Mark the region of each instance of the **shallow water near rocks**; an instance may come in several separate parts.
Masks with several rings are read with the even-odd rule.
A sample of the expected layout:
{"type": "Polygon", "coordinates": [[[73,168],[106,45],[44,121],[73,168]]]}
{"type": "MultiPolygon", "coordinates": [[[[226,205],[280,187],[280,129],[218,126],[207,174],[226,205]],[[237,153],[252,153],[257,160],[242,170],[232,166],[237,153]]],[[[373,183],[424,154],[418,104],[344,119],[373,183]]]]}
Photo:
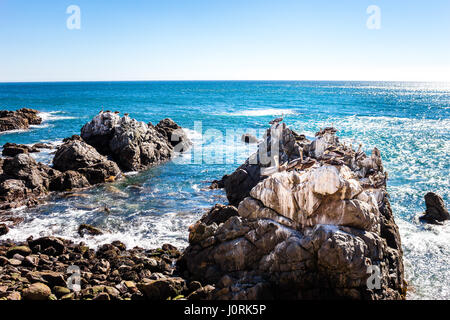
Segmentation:
{"type": "MultiPolygon", "coordinates": [[[[0,84],[0,108],[14,110],[25,106],[44,112],[44,123],[27,130],[0,134],[0,145],[7,142],[22,143],[50,142],[56,145],[64,138],[80,132],[81,127],[102,109],[129,113],[131,117],[154,124],[168,116],[185,128],[194,142],[194,149],[203,146],[203,161],[194,161],[191,154],[179,156],[175,160],[136,174],[129,174],[123,179],[114,183],[78,192],[69,196],[55,195],[49,198],[46,204],[37,208],[16,210],[15,215],[23,218],[24,222],[12,228],[9,234],[0,239],[24,240],[29,236],[56,235],[87,243],[93,246],[119,239],[129,247],[138,246],[152,248],[168,242],[183,248],[187,245],[187,228],[215,203],[227,203],[223,191],[206,189],[211,181],[233,171],[255,149],[255,145],[233,144],[216,134],[205,136],[202,143],[200,133],[212,128],[225,135],[227,129],[253,130],[259,137],[270,121],[284,113],[286,123],[297,132],[312,137],[320,128],[333,125],[339,130],[338,135],[356,149],[360,142],[367,153],[376,145],[381,151],[385,167],[389,174],[388,188],[394,213],[401,232],[407,276],[410,287],[408,299],[450,299],[450,223],[443,226],[426,226],[419,223],[415,217],[425,209],[423,197],[426,192],[433,191],[441,194],[448,206],[450,193],[450,84],[383,82],[105,82],[101,83],[66,83],[0,84]],[[76,230],[81,223],[88,223],[108,231],[102,236],[80,238],[76,230]],[[224,159],[227,153],[234,157],[224,159]]],[[[38,161],[50,163],[53,150],[44,150],[35,156],[38,161]]]]}

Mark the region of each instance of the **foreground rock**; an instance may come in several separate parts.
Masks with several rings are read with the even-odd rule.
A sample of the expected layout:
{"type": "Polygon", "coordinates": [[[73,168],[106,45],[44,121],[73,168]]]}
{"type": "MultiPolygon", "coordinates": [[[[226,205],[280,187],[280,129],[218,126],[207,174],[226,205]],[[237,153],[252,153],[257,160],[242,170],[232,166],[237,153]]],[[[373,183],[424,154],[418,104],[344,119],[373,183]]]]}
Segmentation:
{"type": "Polygon", "coordinates": [[[30,125],[37,125],[41,123],[43,119],[38,116],[39,111],[27,108],[23,108],[16,111],[8,111],[4,110],[0,111],[0,132],[12,130],[24,129],[28,129],[30,125]]]}
{"type": "Polygon", "coordinates": [[[202,285],[197,282],[189,282],[178,276],[173,265],[180,255],[179,251],[171,245],[163,245],[160,249],[146,250],[139,248],[127,250],[124,244],[118,241],[101,246],[97,251],[90,249],[82,243],[76,244],[66,240],[53,237],[45,237],[34,240],[30,239],[23,243],[15,243],[6,241],[0,242],[0,300],[104,300],[185,299],[189,297],[193,299],[206,298],[214,288],[202,285]],[[80,288],[75,287],[71,277],[74,273],[73,266],[79,266],[80,288]]]}
{"type": "Polygon", "coordinates": [[[185,251],[179,265],[189,279],[216,286],[211,295],[212,299],[316,299],[339,298],[366,299],[403,299],[406,293],[400,236],[392,214],[386,190],[387,174],[384,172],[379,151],[375,149],[369,158],[360,150],[356,151],[340,142],[334,128],[327,128],[316,134],[315,140],[311,142],[287,128],[285,124],[275,121],[259,146],[259,152],[252,156],[231,175],[224,178],[224,185],[231,204],[237,205],[237,215],[231,215],[226,219],[217,219],[219,207],[210,212],[211,218],[204,217],[190,228],[190,245],[185,251]],[[370,276],[374,271],[380,275],[378,285],[370,276]]]}
{"type": "Polygon", "coordinates": [[[102,112],[90,122],[85,125],[81,130],[81,137],[89,144],[96,148],[99,153],[111,157],[119,166],[123,171],[133,171],[142,170],[166,160],[170,159],[173,155],[174,149],[177,151],[185,151],[190,142],[186,136],[180,135],[177,137],[179,141],[180,147],[175,147],[173,133],[181,128],[169,119],[164,120],[155,127],[133,119],[126,115],[122,117],[115,113],[109,112],[102,112]]]}
{"type": "Polygon", "coordinates": [[[7,144],[3,145],[2,154],[4,156],[14,157],[15,155],[23,153],[33,153],[41,151],[37,148],[38,147],[20,144],[10,143],[5,143],[7,144]]]}
{"type": "Polygon", "coordinates": [[[441,196],[432,192],[430,192],[425,195],[426,210],[424,215],[420,217],[420,220],[430,223],[435,224],[439,224],[446,220],[450,220],[450,215],[441,196]]]}

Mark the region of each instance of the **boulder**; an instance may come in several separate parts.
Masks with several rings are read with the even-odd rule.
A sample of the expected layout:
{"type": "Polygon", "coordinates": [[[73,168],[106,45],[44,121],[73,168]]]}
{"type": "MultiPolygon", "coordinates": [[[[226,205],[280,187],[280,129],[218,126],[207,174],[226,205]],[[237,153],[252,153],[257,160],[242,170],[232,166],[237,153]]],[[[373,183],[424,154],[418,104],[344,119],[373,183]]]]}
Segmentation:
{"type": "Polygon", "coordinates": [[[25,300],[48,300],[51,294],[51,289],[46,285],[42,283],[33,283],[33,284],[23,291],[22,295],[25,300]]]}
{"type": "Polygon", "coordinates": [[[63,191],[83,188],[91,186],[88,180],[84,175],[79,172],[71,170],[69,170],[52,180],[50,187],[51,191],[63,191]]]}
{"type": "Polygon", "coordinates": [[[258,148],[258,152],[250,157],[245,164],[224,180],[228,198],[238,205],[237,214],[223,219],[216,219],[218,208],[212,209],[209,214],[190,227],[189,244],[178,264],[181,271],[186,272],[188,280],[212,284],[217,288],[207,297],[213,299],[334,299],[339,298],[362,299],[403,299],[406,291],[400,236],[389,203],[386,187],[387,174],[383,170],[380,151],[376,149],[370,157],[339,142],[334,128],[326,128],[320,131],[312,143],[280,123],[275,121],[258,148]],[[373,272],[381,276],[374,281],[370,276],[373,272]]]}
{"type": "Polygon", "coordinates": [[[450,219],[450,215],[441,196],[433,192],[430,192],[425,195],[425,200],[426,210],[424,215],[419,218],[422,220],[431,223],[437,224],[450,219]]]}
{"type": "MultiPolygon", "coordinates": [[[[109,177],[114,176],[114,177],[120,174],[120,170],[114,162],[109,160],[104,156],[97,152],[95,148],[83,141],[75,139],[72,140],[68,140],[59,147],[53,159],[53,167],[58,170],[65,172],[66,171],[77,171],[87,178],[90,184],[95,184],[105,182],[109,177]]],[[[63,183],[65,180],[69,184],[80,185],[84,186],[85,183],[72,173],[70,175],[63,178],[63,183]]]]}
{"type": "Polygon", "coordinates": [[[29,247],[32,248],[33,252],[44,252],[48,249],[52,248],[52,250],[48,250],[50,256],[51,255],[58,255],[63,254],[66,250],[65,244],[64,244],[63,240],[52,236],[47,236],[49,237],[44,237],[33,240],[33,239],[28,241],[29,247]]]}
{"type": "Polygon", "coordinates": [[[138,288],[144,293],[146,298],[150,300],[165,300],[169,298],[174,298],[180,295],[186,288],[186,284],[184,279],[175,277],[170,278],[165,278],[148,282],[138,284],[138,288]]]}
{"type": "Polygon", "coordinates": [[[9,231],[9,229],[7,225],[3,223],[1,224],[0,225],[0,236],[6,235],[9,231]]]}

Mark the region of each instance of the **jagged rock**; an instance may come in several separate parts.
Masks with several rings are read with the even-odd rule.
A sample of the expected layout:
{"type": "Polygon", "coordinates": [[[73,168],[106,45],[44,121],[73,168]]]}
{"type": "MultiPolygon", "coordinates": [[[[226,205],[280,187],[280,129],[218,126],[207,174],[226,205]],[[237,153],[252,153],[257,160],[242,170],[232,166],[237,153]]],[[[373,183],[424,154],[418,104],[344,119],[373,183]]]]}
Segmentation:
{"type": "MultiPolygon", "coordinates": [[[[171,143],[153,126],[132,119],[127,115],[121,118],[118,114],[107,112],[102,112],[83,127],[81,131],[81,137],[88,143],[95,147],[100,153],[111,156],[124,171],[132,171],[141,170],[158,163],[169,159],[173,154],[174,149],[171,143]]],[[[162,122],[159,129],[166,134],[170,135],[175,124],[170,121],[162,122]],[[164,125],[170,122],[170,128],[164,125]]],[[[182,139],[182,143],[188,143],[189,141],[185,135],[182,139]]]]}
{"type": "Polygon", "coordinates": [[[23,108],[16,111],[8,111],[4,110],[0,111],[0,132],[5,131],[21,129],[27,129],[31,125],[36,125],[41,123],[43,119],[38,116],[39,112],[35,110],[26,108],[23,108]]]}
{"type": "Polygon", "coordinates": [[[110,112],[104,112],[102,111],[89,122],[84,125],[81,130],[81,137],[88,143],[96,148],[100,153],[105,154],[110,154],[111,151],[109,147],[109,143],[112,138],[114,134],[115,129],[119,124],[121,118],[118,114],[110,112]]]}
{"type": "Polygon", "coordinates": [[[237,206],[244,198],[249,196],[250,190],[258,183],[265,178],[272,167],[280,164],[299,159],[302,157],[302,145],[309,141],[306,139],[300,139],[298,135],[292,131],[283,123],[275,123],[267,131],[263,137],[262,141],[258,146],[258,152],[254,154],[243,164],[230,175],[225,175],[222,179],[227,197],[231,205],[237,206]]]}
{"type": "Polygon", "coordinates": [[[247,159],[246,163],[224,180],[228,198],[238,205],[238,215],[233,215],[225,221],[204,217],[190,228],[189,245],[179,263],[179,267],[189,274],[189,279],[212,284],[216,287],[210,298],[217,299],[313,299],[336,298],[369,299],[403,299],[406,291],[400,236],[392,214],[385,187],[387,175],[383,170],[380,151],[375,149],[371,157],[339,142],[334,128],[326,128],[318,133],[315,140],[311,142],[290,130],[281,122],[274,122],[256,154],[247,159]],[[378,268],[380,275],[380,287],[368,287],[370,273],[373,267],[378,268]],[[267,151],[269,144],[279,141],[281,148],[274,144],[269,148],[280,153],[267,151]],[[265,156],[270,162],[260,162],[265,156]],[[255,173],[250,176],[249,167],[255,173]]]}
{"type": "MultiPolygon", "coordinates": [[[[105,180],[112,176],[116,176],[120,174],[120,170],[116,164],[97,152],[95,148],[84,142],[76,139],[69,140],[59,147],[53,159],[53,167],[56,169],[64,172],[70,170],[77,171],[86,177],[90,184],[95,184],[105,182],[105,180]]],[[[75,181],[75,185],[80,183],[80,181],[75,181]]]]}
{"type": "Polygon", "coordinates": [[[213,208],[206,213],[200,220],[202,222],[206,224],[207,225],[209,225],[213,223],[219,224],[224,222],[228,220],[230,217],[239,215],[238,214],[238,209],[233,206],[227,206],[219,204],[216,204],[213,208]]]}
{"type": "Polygon", "coordinates": [[[426,210],[424,215],[420,217],[420,219],[429,223],[439,224],[443,221],[450,219],[450,215],[441,196],[433,192],[429,192],[424,196],[425,200],[426,210]]]}
{"type": "Polygon", "coordinates": [[[155,127],[156,130],[163,135],[166,139],[174,148],[174,152],[185,152],[191,147],[192,143],[182,128],[170,118],[167,118],[160,121],[155,127]]]}

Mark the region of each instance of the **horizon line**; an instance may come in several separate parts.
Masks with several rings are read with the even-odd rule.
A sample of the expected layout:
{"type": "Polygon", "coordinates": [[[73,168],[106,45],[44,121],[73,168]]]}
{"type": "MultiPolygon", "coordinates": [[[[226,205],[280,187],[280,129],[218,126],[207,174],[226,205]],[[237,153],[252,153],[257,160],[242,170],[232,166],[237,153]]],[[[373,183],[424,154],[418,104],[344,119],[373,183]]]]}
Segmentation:
{"type": "Polygon", "coordinates": [[[240,80],[234,79],[161,79],[139,80],[133,79],[135,80],[52,80],[48,81],[44,80],[28,81],[0,81],[0,84],[9,84],[42,83],[82,83],[105,82],[103,83],[112,82],[395,82],[424,83],[450,83],[450,80],[344,80],[346,79],[338,80],[317,80],[305,79],[301,80],[283,79],[238,79],[240,80]]]}

